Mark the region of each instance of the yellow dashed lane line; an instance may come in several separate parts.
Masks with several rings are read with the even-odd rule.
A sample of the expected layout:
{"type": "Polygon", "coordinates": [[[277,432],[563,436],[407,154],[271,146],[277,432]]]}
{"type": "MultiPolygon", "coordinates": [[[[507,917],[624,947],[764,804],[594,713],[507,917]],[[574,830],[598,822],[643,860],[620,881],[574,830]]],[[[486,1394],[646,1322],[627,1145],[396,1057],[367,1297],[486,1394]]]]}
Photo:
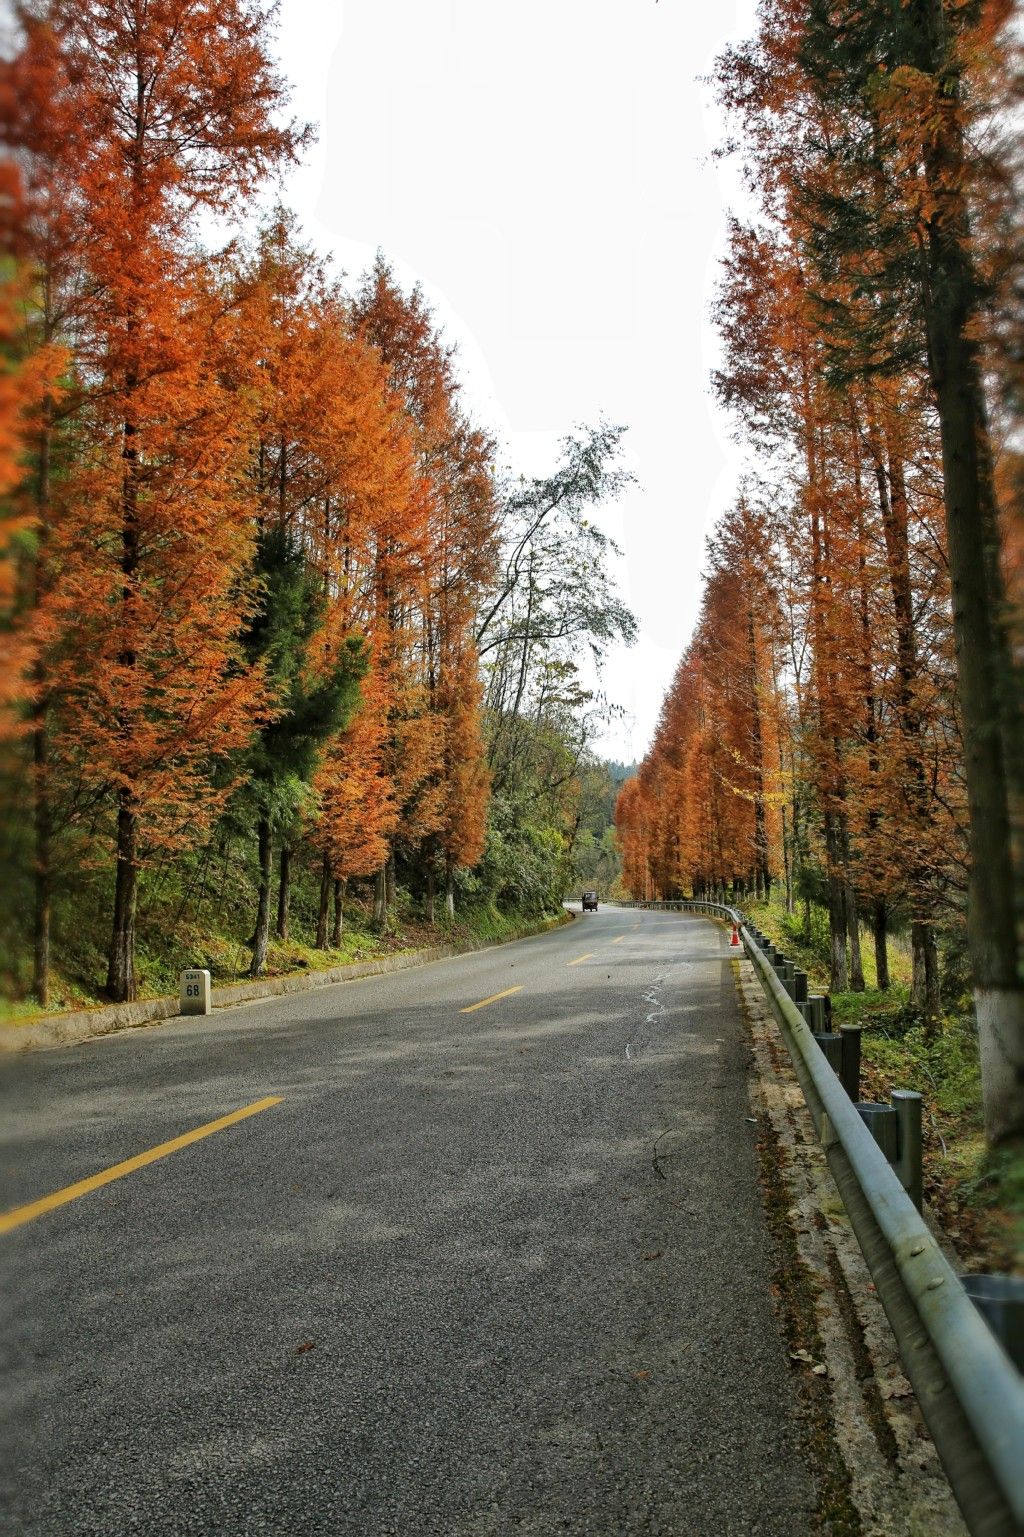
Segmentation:
{"type": "Polygon", "coordinates": [[[465,1014],[473,1012],[512,994],[516,993],[522,990],[522,986],[514,986],[482,1000],[475,1004],[462,1009],[458,1012],[465,1014]]]}
{"type": "Polygon", "coordinates": [[[6,1233],[42,1215],[138,1170],[202,1139],[282,1102],[280,1096],[269,1096],[194,1129],[91,1176],[25,1205],[15,1208],[0,1216],[0,1234],[6,1233]]]}

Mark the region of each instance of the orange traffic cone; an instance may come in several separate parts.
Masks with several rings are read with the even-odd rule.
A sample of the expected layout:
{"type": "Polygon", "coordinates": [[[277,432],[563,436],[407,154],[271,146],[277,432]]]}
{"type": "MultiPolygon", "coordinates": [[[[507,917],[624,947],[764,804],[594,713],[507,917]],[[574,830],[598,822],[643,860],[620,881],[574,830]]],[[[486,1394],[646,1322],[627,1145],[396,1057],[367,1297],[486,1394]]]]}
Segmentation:
{"type": "Polygon", "coordinates": [[[734,923],[732,929],[732,933],[730,943],[730,947],[738,947],[740,944],[740,939],[738,930],[738,926],[734,923]]]}

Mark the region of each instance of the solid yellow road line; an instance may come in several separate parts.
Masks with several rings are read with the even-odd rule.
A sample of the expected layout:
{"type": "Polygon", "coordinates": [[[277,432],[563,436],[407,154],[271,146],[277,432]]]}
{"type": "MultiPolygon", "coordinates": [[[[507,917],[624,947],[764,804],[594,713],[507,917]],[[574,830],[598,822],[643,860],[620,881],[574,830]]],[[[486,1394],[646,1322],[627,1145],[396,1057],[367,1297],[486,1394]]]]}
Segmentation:
{"type": "Polygon", "coordinates": [[[620,935],[612,941],[613,944],[617,944],[623,941],[626,936],[624,935],[620,935]]]}
{"type": "Polygon", "coordinates": [[[172,1139],[98,1173],[52,1193],[34,1202],[15,1208],[0,1216],[0,1234],[10,1231],[44,1214],[165,1157],[174,1152],[281,1102],[281,1096],[269,1096],[172,1139]]]}
{"type": "Polygon", "coordinates": [[[464,1008],[458,1011],[465,1014],[473,1012],[512,994],[516,993],[522,990],[522,986],[514,986],[487,998],[471,1006],[464,1008]]]}
{"type": "Polygon", "coordinates": [[[587,953],[567,963],[568,966],[574,966],[580,964],[588,959],[593,958],[593,953],[587,953]]]}

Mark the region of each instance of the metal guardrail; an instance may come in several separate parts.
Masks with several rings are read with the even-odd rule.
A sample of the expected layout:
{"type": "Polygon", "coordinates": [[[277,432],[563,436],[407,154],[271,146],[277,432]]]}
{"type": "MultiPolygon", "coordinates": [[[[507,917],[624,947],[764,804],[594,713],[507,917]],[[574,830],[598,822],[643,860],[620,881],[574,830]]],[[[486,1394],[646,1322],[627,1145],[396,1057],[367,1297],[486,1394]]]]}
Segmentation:
{"type": "Polygon", "coordinates": [[[832,1173],[894,1333],[907,1374],[972,1537],[1018,1537],[1024,1530],[1024,1379],[987,1326],[829,1064],[812,1031],[737,909],[705,902],[625,902],[620,906],[693,912],[734,922],[779,1024],[832,1173]]]}

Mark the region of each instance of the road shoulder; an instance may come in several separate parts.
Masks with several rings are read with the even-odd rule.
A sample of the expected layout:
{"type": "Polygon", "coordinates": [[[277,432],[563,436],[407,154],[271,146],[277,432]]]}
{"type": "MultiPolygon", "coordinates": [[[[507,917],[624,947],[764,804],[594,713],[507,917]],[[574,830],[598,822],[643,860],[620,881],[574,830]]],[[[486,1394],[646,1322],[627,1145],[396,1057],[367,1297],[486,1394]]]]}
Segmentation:
{"type": "MultiPolygon", "coordinates": [[[[575,919],[576,914],[566,909],[561,916],[545,920],[499,940],[469,940],[398,953],[363,962],[352,962],[326,970],[293,972],[280,976],[215,986],[210,992],[214,1012],[246,1003],[293,994],[423,965],[544,935],[575,919]]],[[[0,1056],[76,1045],[123,1030],[155,1025],[182,1017],[177,995],[110,1006],[43,1015],[18,1023],[0,1021],[0,1056]]]]}
{"type": "Polygon", "coordinates": [[[779,1253],[774,1289],[818,1464],[820,1530],[880,1537],[966,1537],[966,1530],[899,1358],[891,1331],[813,1128],[807,1107],[776,1025],[749,962],[736,961],[737,983],[751,1043],[751,1100],[757,1121],[762,1194],[779,1253]]]}

